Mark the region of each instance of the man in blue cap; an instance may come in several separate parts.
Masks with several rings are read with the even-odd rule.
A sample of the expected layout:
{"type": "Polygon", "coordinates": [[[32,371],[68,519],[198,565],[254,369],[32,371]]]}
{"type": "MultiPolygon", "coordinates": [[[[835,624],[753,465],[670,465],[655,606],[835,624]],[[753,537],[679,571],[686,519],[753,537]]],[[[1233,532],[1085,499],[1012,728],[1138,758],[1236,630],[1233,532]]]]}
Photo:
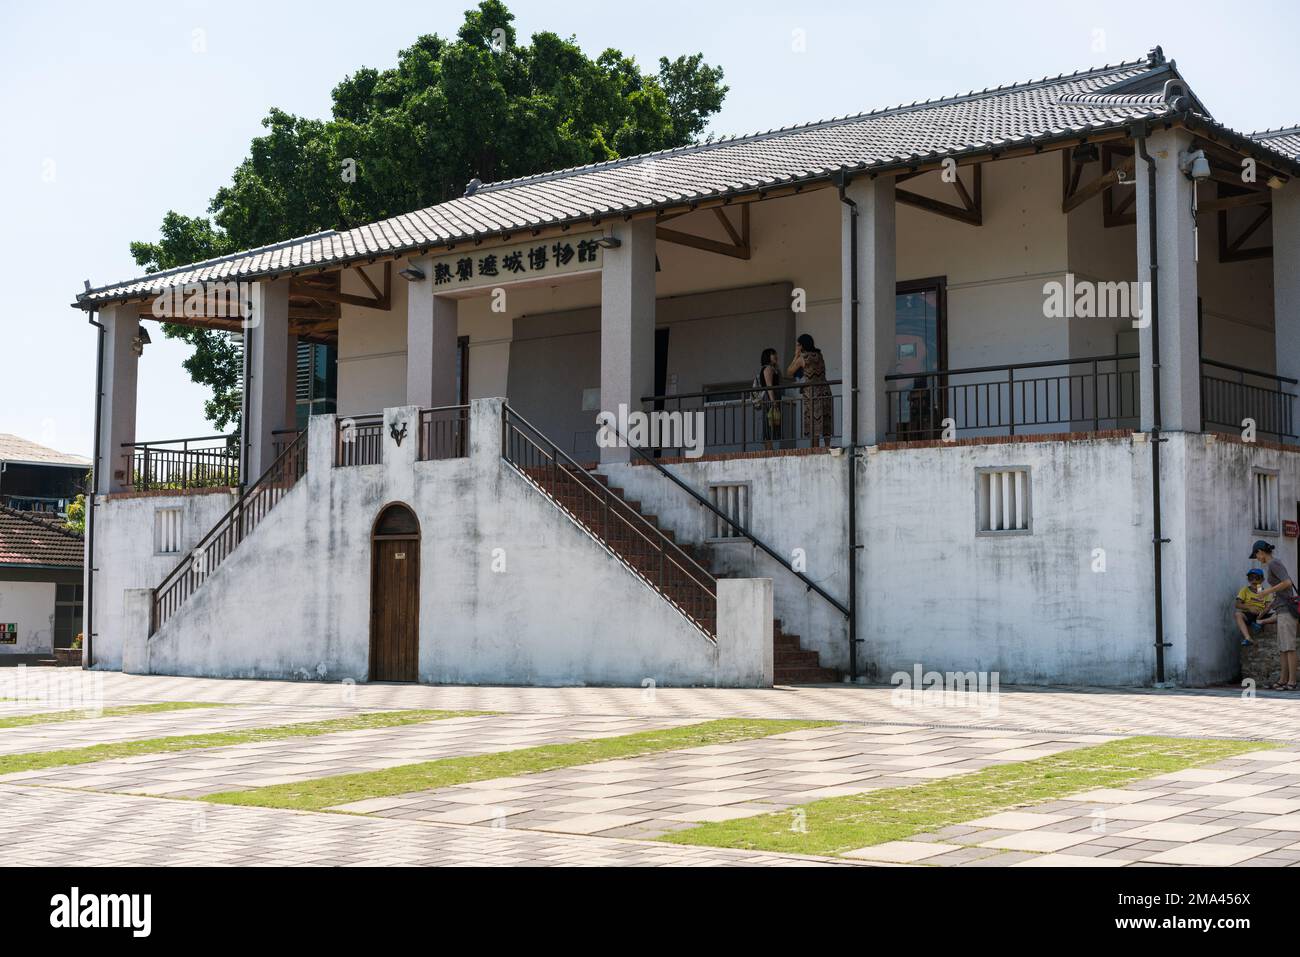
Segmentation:
{"type": "Polygon", "coordinates": [[[1269,690],[1295,691],[1297,686],[1296,657],[1297,615],[1294,584],[1289,573],[1281,561],[1273,557],[1274,547],[1268,541],[1259,540],[1254,543],[1250,557],[1264,568],[1267,585],[1259,594],[1273,596],[1271,609],[1277,616],[1277,630],[1280,659],[1280,677],[1277,683],[1269,686],[1269,690]]]}

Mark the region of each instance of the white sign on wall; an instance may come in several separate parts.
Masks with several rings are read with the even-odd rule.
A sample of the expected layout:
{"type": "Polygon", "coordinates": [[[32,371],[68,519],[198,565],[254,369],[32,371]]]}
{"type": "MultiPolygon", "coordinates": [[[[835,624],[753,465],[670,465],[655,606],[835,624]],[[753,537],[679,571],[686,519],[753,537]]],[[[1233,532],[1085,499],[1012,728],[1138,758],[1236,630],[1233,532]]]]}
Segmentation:
{"type": "Polygon", "coordinates": [[[564,236],[484,249],[475,249],[452,253],[432,259],[432,281],[435,293],[446,293],[467,289],[498,286],[520,281],[554,277],[597,270],[601,268],[600,232],[564,236]]]}

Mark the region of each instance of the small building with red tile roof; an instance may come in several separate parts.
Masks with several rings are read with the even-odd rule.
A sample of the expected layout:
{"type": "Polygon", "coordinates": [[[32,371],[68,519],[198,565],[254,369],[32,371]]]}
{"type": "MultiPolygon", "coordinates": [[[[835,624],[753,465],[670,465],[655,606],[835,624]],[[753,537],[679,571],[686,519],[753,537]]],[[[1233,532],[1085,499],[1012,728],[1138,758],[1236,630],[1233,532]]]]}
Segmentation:
{"type": "Polygon", "coordinates": [[[55,648],[69,648],[82,628],[82,602],[84,551],[83,535],[67,528],[61,517],[0,506],[0,663],[51,657],[55,648]]]}

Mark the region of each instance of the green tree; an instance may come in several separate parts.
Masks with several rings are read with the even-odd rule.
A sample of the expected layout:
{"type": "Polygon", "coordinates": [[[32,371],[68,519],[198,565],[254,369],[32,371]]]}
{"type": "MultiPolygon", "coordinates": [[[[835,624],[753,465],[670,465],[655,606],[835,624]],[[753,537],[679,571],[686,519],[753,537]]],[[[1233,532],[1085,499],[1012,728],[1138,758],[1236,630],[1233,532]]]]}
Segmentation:
{"type": "MultiPolygon", "coordinates": [[[[549,32],[535,33],[527,45],[519,44],[509,9],[499,0],[485,0],[468,12],[454,39],[425,35],[399,54],[396,66],[385,71],[363,68],[344,78],[332,91],[332,116],[327,120],[304,119],[273,108],[229,184],[218,189],[204,218],[167,213],[157,242],[133,242],[130,251],[139,265],[152,272],[327,229],[345,229],[458,197],[473,177],[488,182],[695,143],[727,95],[722,69],[705,63],[701,54],[660,59],[657,73],[644,73],[634,59],[609,48],[592,60],[575,42],[549,32]],[[344,177],[345,163],[355,169],[355,177],[344,177]]],[[[195,351],[184,365],[194,380],[213,389],[204,413],[221,430],[239,418],[239,352],[223,333],[168,324],[164,334],[190,342],[195,351]]]]}
{"type": "Polygon", "coordinates": [[[65,528],[84,535],[86,526],[85,497],[84,493],[80,493],[68,504],[65,521],[65,528]]]}

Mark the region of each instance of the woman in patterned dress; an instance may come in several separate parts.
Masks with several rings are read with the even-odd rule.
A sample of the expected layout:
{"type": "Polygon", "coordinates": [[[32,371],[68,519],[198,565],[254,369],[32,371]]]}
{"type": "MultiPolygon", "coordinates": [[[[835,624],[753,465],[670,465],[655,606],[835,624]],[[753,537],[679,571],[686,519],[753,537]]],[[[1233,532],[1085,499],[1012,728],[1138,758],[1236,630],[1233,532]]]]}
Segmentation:
{"type": "Polygon", "coordinates": [[[803,435],[810,439],[813,447],[821,446],[823,437],[826,445],[830,446],[833,429],[833,410],[832,393],[826,382],[826,367],[822,352],[816,348],[813,338],[806,333],[798,336],[795,355],[787,371],[787,376],[803,380],[801,387],[803,401],[802,414],[803,435]]]}

